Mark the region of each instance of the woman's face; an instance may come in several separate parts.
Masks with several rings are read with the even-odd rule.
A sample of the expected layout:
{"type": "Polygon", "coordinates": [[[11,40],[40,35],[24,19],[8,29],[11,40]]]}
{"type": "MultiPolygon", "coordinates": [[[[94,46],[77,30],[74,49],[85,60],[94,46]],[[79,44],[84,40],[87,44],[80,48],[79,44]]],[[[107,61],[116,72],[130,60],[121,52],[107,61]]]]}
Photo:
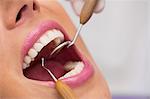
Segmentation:
{"type": "Polygon", "coordinates": [[[41,58],[44,57],[45,59],[45,64],[55,75],[58,78],[62,77],[62,81],[69,85],[75,93],[80,99],[109,99],[110,95],[105,81],[98,69],[98,68],[92,59],[85,46],[81,39],[79,38],[76,44],[78,46],[73,46],[68,49],[64,49],[53,57],[49,57],[50,52],[60,43],[64,40],[68,39],[73,37],[76,29],[62,7],[57,0],[0,0],[0,71],[0,99],[32,99],[36,98],[41,99],[60,99],[60,97],[57,93],[54,87],[54,84],[51,77],[41,66],[41,58]],[[68,76],[61,77],[67,74],[68,76]]]}

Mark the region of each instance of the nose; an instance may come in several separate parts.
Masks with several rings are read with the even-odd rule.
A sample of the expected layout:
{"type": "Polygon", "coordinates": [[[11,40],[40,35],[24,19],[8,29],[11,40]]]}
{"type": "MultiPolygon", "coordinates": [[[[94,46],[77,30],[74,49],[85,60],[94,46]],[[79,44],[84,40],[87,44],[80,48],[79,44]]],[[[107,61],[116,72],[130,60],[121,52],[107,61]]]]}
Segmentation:
{"type": "Polygon", "coordinates": [[[2,6],[3,11],[2,9],[3,14],[2,12],[2,17],[4,25],[7,29],[12,29],[23,23],[30,18],[32,18],[35,14],[36,16],[36,13],[40,11],[40,8],[37,2],[38,1],[32,0],[4,0],[2,5],[3,7],[2,6]]]}

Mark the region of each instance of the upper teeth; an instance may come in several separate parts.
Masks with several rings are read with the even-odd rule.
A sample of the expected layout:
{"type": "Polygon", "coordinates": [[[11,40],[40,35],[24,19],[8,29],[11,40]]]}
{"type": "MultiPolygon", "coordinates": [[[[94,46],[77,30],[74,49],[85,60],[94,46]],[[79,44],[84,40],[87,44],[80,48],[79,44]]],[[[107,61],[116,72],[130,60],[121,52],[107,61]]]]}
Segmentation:
{"type": "Polygon", "coordinates": [[[70,62],[66,64],[64,68],[68,70],[70,69],[71,71],[67,73],[58,79],[62,79],[66,78],[77,75],[78,74],[82,72],[80,71],[82,71],[84,67],[84,63],[82,62],[70,62]]]}
{"type": "Polygon", "coordinates": [[[33,47],[29,49],[28,54],[25,56],[23,65],[23,69],[25,69],[30,66],[28,65],[32,62],[30,61],[34,61],[34,59],[42,49],[42,48],[55,39],[57,38],[59,39],[55,40],[55,42],[58,46],[64,39],[64,37],[63,32],[62,34],[59,30],[53,29],[54,30],[50,30],[46,32],[43,36],[38,39],[40,40],[36,40],[38,41],[33,45],[33,47]]]}

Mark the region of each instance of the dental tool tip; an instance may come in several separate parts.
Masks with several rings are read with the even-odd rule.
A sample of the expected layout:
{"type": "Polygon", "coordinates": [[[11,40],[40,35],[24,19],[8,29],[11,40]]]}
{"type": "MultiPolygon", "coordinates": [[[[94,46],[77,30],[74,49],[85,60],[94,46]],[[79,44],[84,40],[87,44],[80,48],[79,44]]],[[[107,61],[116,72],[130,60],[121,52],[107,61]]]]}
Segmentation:
{"type": "Polygon", "coordinates": [[[48,72],[55,82],[56,84],[56,89],[60,95],[61,95],[63,99],[77,99],[77,98],[72,89],[66,84],[61,81],[56,79],[56,78],[49,69],[45,67],[44,62],[44,58],[40,59],[42,60],[42,67],[48,72]]]}
{"type": "Polygon", "coordinates": [[[44,58],[41,58],[42,62],[42,67],[48,72],[55,82],[57,82],[58,81],[56,77],[54,75],[49,69],[45,67],[44,60],[44,58]]]}
{"type": "Polygon", "coordinates": [[[40,59],[42,60],[42,67],[44,67],[44,58],[40,59]]]}

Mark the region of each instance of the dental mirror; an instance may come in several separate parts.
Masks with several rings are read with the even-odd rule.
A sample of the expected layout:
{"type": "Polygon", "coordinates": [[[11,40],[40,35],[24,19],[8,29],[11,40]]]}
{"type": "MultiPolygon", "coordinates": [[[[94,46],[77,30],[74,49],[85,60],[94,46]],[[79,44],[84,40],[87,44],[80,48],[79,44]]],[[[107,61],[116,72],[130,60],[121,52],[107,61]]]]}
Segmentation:
{"type": "Polygon", "coordinates": [[[99,0],[86,0],[84,5],[83,6],[82,11],[81,9],[80,20],[80,24],[76,33],[72,41],[66,41],[57,46],[51,53],[50,55],[52,56],[54,53],[58,53],[60,51],[65,47],[67,46],[67,48],[71,47],[76,41],[79,36],[81,30],[84,24],[86,24],[91,17],[93,13],[94,9],[95,8],[98,1],[99,0]]]}

